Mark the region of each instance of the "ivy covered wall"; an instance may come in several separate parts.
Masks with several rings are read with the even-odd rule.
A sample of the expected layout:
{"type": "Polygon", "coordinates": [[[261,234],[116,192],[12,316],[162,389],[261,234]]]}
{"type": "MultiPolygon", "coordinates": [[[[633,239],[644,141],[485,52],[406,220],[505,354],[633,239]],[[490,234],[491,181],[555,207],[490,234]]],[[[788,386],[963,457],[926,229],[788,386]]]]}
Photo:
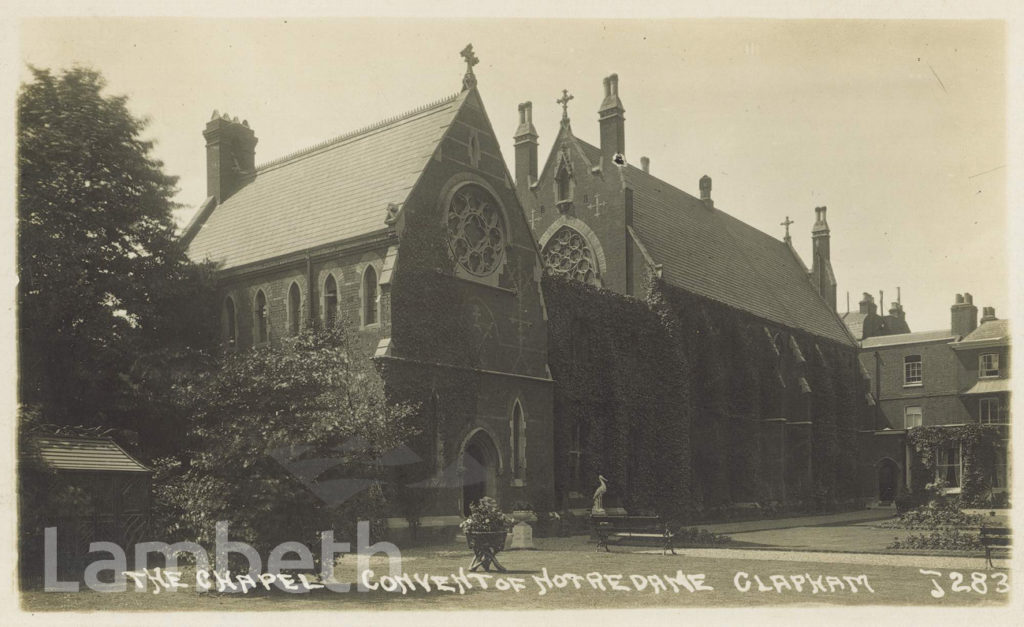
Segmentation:
{"type": "Polygon", "coordinates": [[[858,498],[858,431],[864,418],[864,383],[857,368],[856,348],[776,325],[650,278],[646,300],[631,298],[554,277],[545,277],[543,284],[549,319],[549,363],[555,382],[555,498],[590,497],[600,472],[609,480],[609,495],[618,493],[627,511],[651,511],[669,515],[697,515],[741,503],[788,503],[823,509],[858,498]],[[580,477],[574,472],[575,449],[581,449],[580,477]]]}

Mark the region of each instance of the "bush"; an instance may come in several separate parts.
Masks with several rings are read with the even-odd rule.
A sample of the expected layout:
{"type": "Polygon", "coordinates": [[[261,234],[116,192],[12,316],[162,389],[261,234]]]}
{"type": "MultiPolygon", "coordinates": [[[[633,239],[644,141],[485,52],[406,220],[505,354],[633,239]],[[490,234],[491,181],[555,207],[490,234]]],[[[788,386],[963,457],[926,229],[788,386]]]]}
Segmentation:
{"type": "Polygon", "coordinates": [[[980,541],[979,534],[954,528],[938,530],[927,534],[911,535],[901,540],[897,539],[886,548],[890,549],[915,549],[938,550],[971,551],[980,550],[984,548],[980,541]]]}
{"type": "Polygon", "coordinates": [[[949,527],[977,527],[983,522],[983,516],[974,514],[967,514],[954,506],[931,503],[927,505],[907,511],[895,519],[883,522],[879,525],[886,528],[919,529],[939,529],[949,527]]]}
{"type": "Polygon", "coordinates": [[[716,534],[706,529],[690,527],[688,528],[680,528],[674,532],[674,546],[720,546],[728,543],[732,541],[730,536],[720,534],[716,534]]]}

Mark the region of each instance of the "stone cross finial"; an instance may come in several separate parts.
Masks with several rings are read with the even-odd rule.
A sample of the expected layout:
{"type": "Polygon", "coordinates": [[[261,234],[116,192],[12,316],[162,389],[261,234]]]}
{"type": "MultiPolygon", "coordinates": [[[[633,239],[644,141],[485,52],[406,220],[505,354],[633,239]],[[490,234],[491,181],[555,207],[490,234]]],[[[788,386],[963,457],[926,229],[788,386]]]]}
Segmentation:
{"type": "Polygon", "coordinates": [[[472,67],[479,63],[479,60],[474,53],[472,44],[470,43],[459,53],[464,59],[467,66],[466,73],[463,79],[463,90],[467,90],[476,87],[476,80],[472,67]]]}
{"type": "Polygon", "coordinates": [[[561,104],[563,109],[562,121],[564,123],[568,122],[569,119],[567,111],[568,103],[575,97],[569,93],[567,89],[563,89],[563,93],[562,97],[556,100],[556,103],[561,104]]]}
{"type": "Polygon", "coordinates": [[[790,225],[794,223],[787,215],[784,222],[779,224],[785,226],[785,241],[790,242],[791,238],[789,230],[790,225]]]}

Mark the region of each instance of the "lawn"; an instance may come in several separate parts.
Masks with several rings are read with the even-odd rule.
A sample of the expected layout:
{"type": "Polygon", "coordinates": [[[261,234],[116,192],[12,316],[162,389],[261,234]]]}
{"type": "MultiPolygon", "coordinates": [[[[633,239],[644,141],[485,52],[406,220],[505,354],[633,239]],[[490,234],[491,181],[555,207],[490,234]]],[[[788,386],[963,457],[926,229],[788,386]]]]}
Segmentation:
{"type": "MultiPolygon", "coordinates": [[[[343,593],[323,590],[302,594],[258,590],[243,594],[197,593],[192,589],[154,594],[150,585],[146,591],[58,593],[31,591],[22,594],[23,608],[30,611],[63,610],[188,610],[211,611],[380,609],[403,610],[453,610],[720,607],[792,605],[915,605],[932,606],[999,605],[1007,602],[1008,571],[983,571],[980,559],[976,570],[935,569],[938,574],[927,576],[914,567],[879,564],[863,565],[728,558],[728,551],[716,558],[634,552],[632,548],[614,548],[612,553],[599,552],[582,537],[538,542],[544,550],[504,552],[498,556],[509,571],[482,580],[467,577],[461,587],[453,577],[470,564],[471,552],[456,544],[411,549],[403,552],[403,569],[407,576],[404,595],[398,582],[387,578],[387,563],[382,557],[371,559],[373,591],[343,593]],[[426,579],[427,575],[449,579],[426,579]]],[[[338,562],[337,580],[357,582],[355,557],[347,555],[338,562]]],[[[182,581],[194,583],[194,572],[183,567],[182,581]]]]}

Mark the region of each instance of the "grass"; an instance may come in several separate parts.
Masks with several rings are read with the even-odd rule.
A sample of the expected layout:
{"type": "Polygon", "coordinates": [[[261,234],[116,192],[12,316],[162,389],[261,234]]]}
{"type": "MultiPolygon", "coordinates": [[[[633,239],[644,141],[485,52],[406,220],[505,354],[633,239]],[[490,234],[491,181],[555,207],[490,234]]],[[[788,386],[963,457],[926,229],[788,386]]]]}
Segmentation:
{"type": "MultiPolygon", "coordinates": [[[[537,540],[542,550],[504,552],[498,557],[510,572],[493,576],[486,591],[476,586],[464,592],[415,591],[404,595],[380,591],[339,593],[321,590],[306,594],[291,594],[278,591],[241,594],[200,594],[191,589],[172,593],[135,592],[103,593],[88,591],[77,593],[49,593],[37,589],[22,593],[22,606],[27,611],[63,610],[68,611],[165,611],[370,610],[450,610],[461,609],[484,610],[703,607],[736,607],[794,605],[897,605],[953,606],[1006,603],[1007,595],[994,592],[997,583],[991,580],[988,593],[952,591],[948,571],[943,570],[939,580],[946,594],[940,598],[933,598],[931,576],[922,575],[917,568],[882,565],[860,565],[728,558],[726,549],[722,558],[700,558],[635,552],[634,548],[613,548],[611,553],[599,552],[583,538],[537,540]],[[754,574],[771,587],[771,575],[814,577],[865,575],[874,592],[842,590],[811,592],[811,584],[804,584],[804,590],[759,591],[754,574]],[[549,576],[571,572],[585,578],[588,573],[623,576],[620,583],[631,590],[611,590],[607,578],[602,592],[583,579],[579,589],[571,584],[542,593],[534,577],[542,577],[545,567],[549,576]],[[678,573],[703,576],[703,583],[714,590],[672,592],[670,585],[656,593],[649,584],[643,591],[634,590],[629,575],[673,577],[678,573]],[[494,589],[498,578],[522,578],[525,589],[519,592],[494,589]],[[741,571],[740,584],[751,581],[751,590],[742,593],[733,581],[741,571]]],[[[403,552],[403,570],[409,574],[451,575],[468,566],[472,555],[463,545],[449,545],[415,548],[403,552]]],[[[356,582],[355,558],[347,555],[338,562],[337,578],[356,582]]],[[[385,560],[376,558],[370,561],[377,577],[388,572],[385,560]]],[[[192,573],[186,571],[183,581],[194,581],[192,573]]]]}

